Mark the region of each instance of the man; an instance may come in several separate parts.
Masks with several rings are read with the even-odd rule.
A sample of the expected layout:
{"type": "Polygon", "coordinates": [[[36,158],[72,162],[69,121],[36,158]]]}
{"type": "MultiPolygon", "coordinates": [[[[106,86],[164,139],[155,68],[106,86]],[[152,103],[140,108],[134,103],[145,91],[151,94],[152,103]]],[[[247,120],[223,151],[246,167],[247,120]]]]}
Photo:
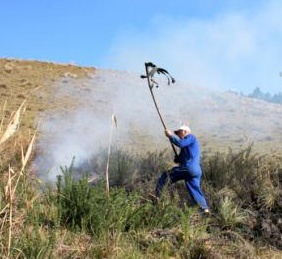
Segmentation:
{"type": "Polygon", "coordinates": [[[165,184],[169,180],[171,184],[181,180],[185,180],[185,185],[192,199],[196,205],[198,205],[203,212],[208,214],[210,212],[204,195],[200,186],[201,182],[202,171],[200,164],[200,148],[199,143],[197,139],[191,132],[190,128],[185,125],[174,131],[175,135],[169,130],[165,130],[165,135],[169,138],[170,142],[181,149],[179,154],[177,158],[179,165],[174,167],[168,172],[163,173],[158,180],[156,187],[156,195],[159,197],[165,184]]]}

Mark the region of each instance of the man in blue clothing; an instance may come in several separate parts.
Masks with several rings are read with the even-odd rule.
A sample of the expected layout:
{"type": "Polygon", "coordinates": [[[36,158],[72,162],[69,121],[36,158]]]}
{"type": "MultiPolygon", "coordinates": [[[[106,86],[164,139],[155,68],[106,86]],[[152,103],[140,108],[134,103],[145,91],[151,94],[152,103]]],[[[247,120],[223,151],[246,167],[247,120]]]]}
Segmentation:
{"type": "Polygon", "coordinates": [[[181,149],[177,159],[180,166],[173,167],[170,171],[163,173],[158,180],[156,187],[156,195],[160,197],[163,188],[169,179],[169,183],[174,183],[181,180],[185,180],[185,185],[191,197],[195,204],[199,206],[202,211],[209,214],[209,208],[203,193],[201,187],[200,188],[202,172],[200,164],[200,147],[199,143],[197,139],[191,132],[190,128],[185,125],[174,131],[175,135],[169,130],[165,130],[165,135],[169,138],[170,142],[181,149]]]}

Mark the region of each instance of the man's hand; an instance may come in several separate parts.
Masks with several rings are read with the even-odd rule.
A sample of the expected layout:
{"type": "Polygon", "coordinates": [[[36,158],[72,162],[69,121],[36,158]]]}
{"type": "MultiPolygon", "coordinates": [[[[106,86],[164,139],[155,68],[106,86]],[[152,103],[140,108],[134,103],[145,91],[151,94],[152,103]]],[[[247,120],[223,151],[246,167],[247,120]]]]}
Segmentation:
{"type": "Polygon", "coordinates": [[[165,130],[165,134],[168,138],[169,137],[173,135],[171,131],[167,129],[165,130]]]}
{"type": "Polygon", "coordinates": [[[175,155],[174,159],[174,163],[180,164],[178,163],[180,163],[180,159],[179,155],[175,155]]]}

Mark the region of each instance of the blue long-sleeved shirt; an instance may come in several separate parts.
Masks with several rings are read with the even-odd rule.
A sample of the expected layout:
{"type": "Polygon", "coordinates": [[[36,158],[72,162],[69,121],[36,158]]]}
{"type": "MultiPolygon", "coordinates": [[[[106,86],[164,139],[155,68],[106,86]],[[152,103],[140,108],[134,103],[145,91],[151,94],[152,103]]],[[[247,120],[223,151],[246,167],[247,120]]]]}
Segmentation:
{"type": "Polygon", "coordinates": [[[196,137],[192,134],[189,134],[182,139],[175,135],[170,136],[169,139],[171,143],[172,143],[181,149],[179,156],[180,161],[180,165],[185,167],[189,167],[193,164],[200,164],[200,146],[198,141],[196,137]]]}

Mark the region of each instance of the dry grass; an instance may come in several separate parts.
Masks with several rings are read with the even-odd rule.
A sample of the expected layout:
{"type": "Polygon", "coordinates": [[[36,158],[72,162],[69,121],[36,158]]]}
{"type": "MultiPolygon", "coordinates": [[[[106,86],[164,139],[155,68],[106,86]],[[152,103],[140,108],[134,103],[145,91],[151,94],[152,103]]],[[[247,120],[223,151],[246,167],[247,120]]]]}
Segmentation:
{"type": "MultiPolygon", "coordinates": [[[[282,152],[281,147],[281,137],[282,121],[279,119],[282,111],[282,105],[272,104],[257,100],[238,96],[233,93],[219,93],[211,94],[191,86],[188,97],[183,98],[188,104],[181,110],[189,119],[191,126],[201,141],[203,153],[212,153],[217,150],[222,151],[227,151],[228,147],[232,146],[233,150],[240,149],[247,145],[251,141],[255,142],[254,149],[263,152],[269,152],[273,150],[282,152]]],[[[93,104],[78,103],[82,101],[70,94],[59,99],[56,98],[56,93],[59,89],[56,88],[56,83],[59,79],[66,88],[74,86],[69,85],[70,80],[85,79],[89,78],[95,73],[95,69],[90,67],[83,67],[65,64],[58,64],[47,62],[30,61],[6,59],[0,59],[0,99],[2,114],[1,129],[6,128],[13,111],[17,110],[21,103],[26,99],[28,104],[21,123],[21,129],[19,134],[25,137],[35,130],[36,120],[39,114],[53,109],[57,109],[64,113],[71,110],[76,105],[88,105],[89,109],[93,109],[93,104]]],[[[147,137],[140,129],[136,129],[136,133],[141,147],[151,147],[152,139],[151,134],[147,137]]],[[[165,115],[167,122],[171,121],[176,116],[180,116],[178,111],[174,110],[174,105],[170,105],[165,115]]],[[[106,92],[106,95],[112,95],[112,88],[105,87],[100,90],[106,92]]],[[[177,96],[182,95],[181,89],[174,87],[173,92],[177,96]]],[[[83,91],[83,80],[77,84],[83,91]]],[[[98,110],[99,116],[102,116],[103,110],[98,110]]],[[[104,102],[111,100],[105,98],[104,102]]],[[[113,80],[109,75],[109,81],[113,80]]],[[[109,116],[105,112],[104,116],[109,116]]],[[[122,113],[122,117],[127,116],[122,113]]],[[[153,147],[157,146],[154,142],[153,147]]],[[[164,102],[170,102],[169,99],[164,102]]],[[[120,128],[119,131],[124,130],[120,128]]]]}
{"type": "MultiPolygon", "coordinates": [[[[59,64],[48,62],[29,61],[10,59],[0,59],[0,101],[3,115],[1,118],[1,129],[7,128],[8,122],[14,116],[17,123],[17,117],[24,107],[20,106],[27,100],[26,112],[24,117],[22,119],[20,134],[27,137],[31,130],[36,130],[35,120],[39,112],[53,108],[56,104],[50,102],[46,97],[53,93],[53,89],[50,87],[58,80],[65,78],[84,78],[96,72],[94,68],[84,67],[68,64],[59,64]],[[20,108],[17,114],[12,113],[20,108]]],[[[11,130],[12,125],[10,127],[11,130]]]]}
{"type": "Polygon", "coordinates": [[[0,145],[3,143],[15,134],[18,129],[19,128],[21,115],[23,111],[25,103],[26,103],[26,99],[25,99],[15,113],[13,113],[11,118],[10,119],[7,127],[0,140],[0,145]]]}
{"type": "MultiPolygon", "coordinates": [[[[0,214],[5,214],[4,220],[2,222],[2,227],[8,224],[9,226],[8,234],[7,255],[8,259],[10,257],[11,245],[12,240],[13,220],[14,203],[15,199],[15,194],[19,182],[23,172],[31,156],[32,149],[35,139],[35,133],[31,140],[27,150],[26,154],[24,154],[22,146],[22,168],[17,174],[14,170],[9,164],[8,173],[8,178],[7,183],[5,187],[5,191],[6,205],[4,208],[1,208],[0,214]]],[[[14,112],[9,122],[7,127],[0,140],[0,146],[6,141],[14,135],[17,131],[20,125],[20,121],[24,104],[25,106],[26,98],[17,110],[18,111],[14,112]]]]}
{"type": "Polygon", "coordinates": [[[32,61],[25,61],[5,59],[0,59],[0,99],[2,112],[1,116],[0,139],[1,156],[2,164],[5,158],[9,161],[9,166],[5,175],[0,179],[6,181],[5,190],[5,199],[1,199],[1,232],[8,230],[7,244],[3,244],[6,257],[10,258],[12,240],[15,235],[12,230],[17,229],[16,225],[17,217],[14,212],[18,199],[16,192],[21,178],[31,157],[34,144],[36,139],[37,129],[35,121],[38,112],[51,108],[50,103],[44,102],[44,95],[48,94],[50,85],[61,77],[85,77],[90,73],[94,72],[94,68],[86,68],[70,65],[61,65],[52,63],[32,61]],[[12,165],[16,153],[21,153],[21,165],[19,169],[17,164],[12,165]]]}

